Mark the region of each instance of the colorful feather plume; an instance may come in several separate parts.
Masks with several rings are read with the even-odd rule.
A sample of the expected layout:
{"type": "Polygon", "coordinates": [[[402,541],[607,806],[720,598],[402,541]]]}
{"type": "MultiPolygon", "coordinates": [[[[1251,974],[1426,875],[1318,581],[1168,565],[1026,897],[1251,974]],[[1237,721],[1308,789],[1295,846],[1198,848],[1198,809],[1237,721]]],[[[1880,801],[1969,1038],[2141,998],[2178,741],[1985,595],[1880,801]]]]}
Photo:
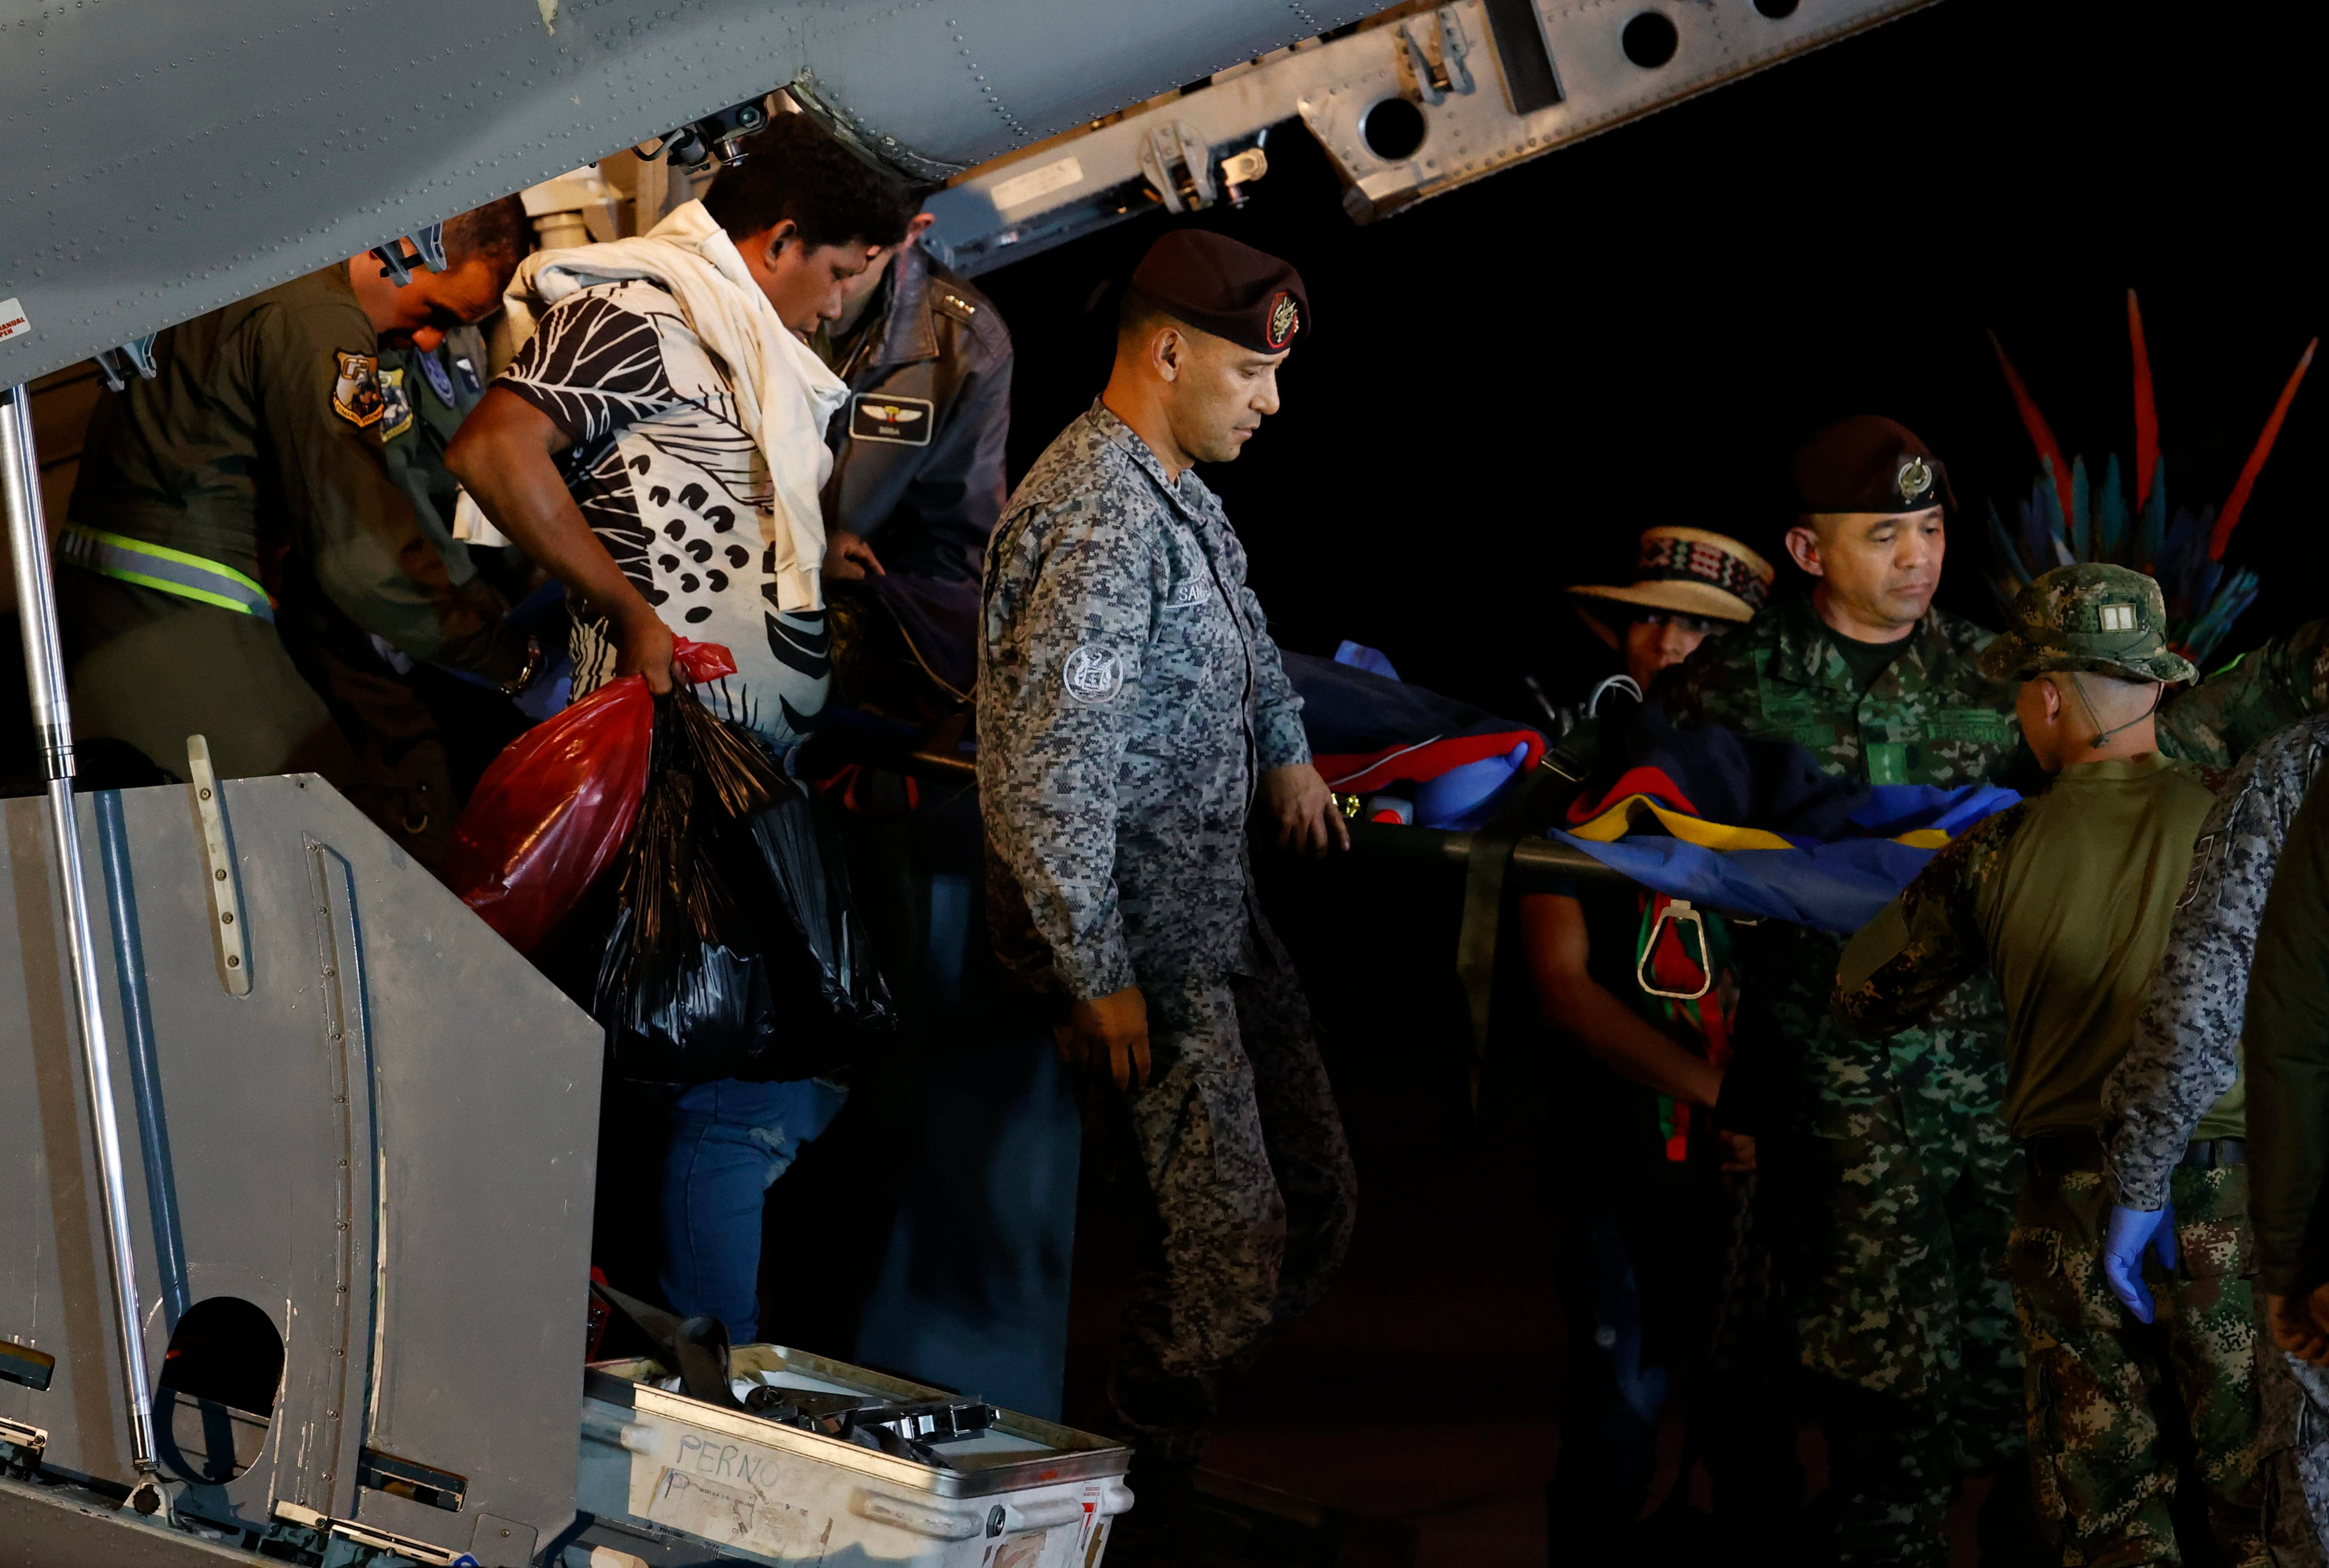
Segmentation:
{"type": "Polygon", "coordinates": [[[2308,345],[2281,393],[2224,506],[2170,510],[2148,351],[2136,297],[2130,289],[2126,302],[2134,377],[2136,456],[2132,501],[2116,454],[2107,457],[2099,484],[2092,483],[2083,456],[2065,462],[2059,442],[1994,332],[1991,338],[2010,391],[2041,467],[2012,527],[1990,505],[1987,528],[1994,566],[1992,587],[2005,607],[2030,581],[2058,566],[2103,560],[2143,570],[2157,578],[2166,602],[2171,642],[2192,661],[2204,665],[2258,593],[2258,576],[2247,568],[2225,568],[2221,558],[2318,344],[2308,345]]]}

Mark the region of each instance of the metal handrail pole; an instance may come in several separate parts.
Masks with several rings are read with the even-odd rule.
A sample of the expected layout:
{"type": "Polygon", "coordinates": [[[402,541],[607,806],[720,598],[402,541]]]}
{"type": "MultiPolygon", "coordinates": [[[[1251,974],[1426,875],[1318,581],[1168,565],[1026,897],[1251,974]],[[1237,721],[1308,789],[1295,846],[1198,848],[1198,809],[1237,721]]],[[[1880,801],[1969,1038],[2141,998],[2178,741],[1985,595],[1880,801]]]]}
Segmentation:
{"type": "Polygon", "coordinates": [[[0,471],[33,713],[47,787],[48,813],[63,894],[71,968],[91,1118],[100,1171],[105,1220],[134,1462],[142,1478],[151,1479],[157,1469],[144,1337],[107,1030],[99,991],[94,929],[87,896],[73,790],[74,768],[71,724],[31,416],[29,387],[18,385],[0,392],[0,471]]]}

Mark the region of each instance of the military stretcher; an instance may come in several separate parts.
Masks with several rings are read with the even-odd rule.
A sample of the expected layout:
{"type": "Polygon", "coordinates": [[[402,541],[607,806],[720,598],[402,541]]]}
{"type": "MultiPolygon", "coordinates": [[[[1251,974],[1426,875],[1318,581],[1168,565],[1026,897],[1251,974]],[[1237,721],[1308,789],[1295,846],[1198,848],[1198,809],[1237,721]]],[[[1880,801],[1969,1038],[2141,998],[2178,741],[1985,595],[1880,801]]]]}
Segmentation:
{"type": "MultiPolygon", "coordinates": [[[[1298,117],[1294,94],[1330,90],[1362,218],[1489,172],[1922,4],[1922,0],[1772,0],[1589,26],[1521,0],[1369,13],[1373,0],[1274,10],[1220,0],[1142,13],[1054,0],[959,0],[941,8],[626,0],[424,0],[360,8],[234,1],[222,8],[15,7],[0,61],[0,130],[20,178],[0,205],[0,477],[46,793],[0,806],[0,1545],[32,1564],[450,1563],[961,1561],[993,1568],[1091,1568],[1127,1492],[1120,1449],[1004,1412],[943,1435],[1012,1450],[973,1480],[934,1427],[866,1446],[871,1419],[838,1434],[690,1398],[648,1366],[581,1368],[601,1043],[597,1027],[317,778],[215,779],[191,756],[187,785],[79,794],[27,384],[92,356],[111,380],[150,371],[153,333],[341,258],[412,237],[425,258],[443,218],[636,144],[685,161],[733,135],[772,82],[870,156],[919,180],[957,180],[938,240],[996,264],[1154,202],[1177,213],[1227,201],[1267,169],[1256,130],[1298,117]],[[792,1467],[820,1442],[849,1449],[837,1482],[792,1467]],[[815,1499],[838,1535],[771,1523],[815,1499]],[[735,1451],[672,1484],[713,1433],[735,1451]],[[1234,99],[1174,110],[1195,89],[1243,80],[1234,99]],[[1334,82],[1308,58],[1323,34],[1336,43],[1334,82]]],[[[1467,868],[1475,884],[1599,873],[1582,855],[1491,825],[1471,835],[1356,825],[1365,850],[1467,868]]],[[[764,1347],[741,1348],[736,1374],[830,1398],[872,1400],[908,1425],[939,1392],[764,1347]]],[[[907,746],[901,767],[961,771],[960,748],[940,735],[907,746]]]]}

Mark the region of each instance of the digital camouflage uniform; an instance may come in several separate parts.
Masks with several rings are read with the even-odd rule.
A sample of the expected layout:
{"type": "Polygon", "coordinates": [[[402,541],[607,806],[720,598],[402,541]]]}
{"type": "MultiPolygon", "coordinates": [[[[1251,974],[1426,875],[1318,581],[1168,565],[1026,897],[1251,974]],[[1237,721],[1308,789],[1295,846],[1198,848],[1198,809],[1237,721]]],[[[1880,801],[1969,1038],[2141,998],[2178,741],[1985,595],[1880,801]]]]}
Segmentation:
{"type": "Polygon", "coordinates": [[[1157,1246],[1135,1279],[1109,1389],[1121,1425],[1142,1449],[1172,1462],[1193,1460],[1228,1377],[1251,1358],[1269,1333],[1317,1301],[1347,1248],[1356,1180],[1296,976],[1249,894],[1246,824],[1259,771],[1309,760],[1296,698],[1246,580],[1245,555],[1215,496],[1192,471],[1173,484],[1144,441],[1098,403],[1047,447],[1013,497],[987,551],[977,703],[979,784],[987,838],[990,907],[998,958],[1023,981],[1067,1002],[1138,986],[1146,999],[1155,1076],[1126,1098],[1158,1219],[1157,1246]]]}
{"type": "MultiPolygon", "coordinates": [[[[2174,1201],[2179,1237],[2191,1221],[2185,1190],[2192,1175],[2245,1176],[2242,1170],[2200,1173],[2178,1169],[2201,1119],[2242,1086],[2239,1045],[2258,923],[2290,824],[2329,751],[2329,719],[2314,718],[2279,731],[2240,761],[2201,831],[2166,951],[2128,1053],[2103,1086],[2104,1126],[2118,1204],[2148,1211],[2174,1201]]],[[[2260,1413],[2258,1463],[2265,1477],[2265,1534],[2278,1564],[2318,1564],[2329,1555],[2329,1375],[2282,1353],[2261,1329],[2255,1334],[2260,1413]]]]}
{"type": "MultiPolygon", "coordinates": [[[[1738,933],[1744,992],[1738,1067],[1763,1137],[1764,1195],[1787,1259],[1802,1357],[1828,1436],[1843,1563],[1945,1563],[1947,1505],[1963,1476],[1991,1470],[2022,1446],[2021,1357],[2003,1261],[2022,1161],[1998,1115],[2004,1084],[2001,1014],[1994,984],[1983,975],[1937,1006],[1926,1024],[1878,1042],[1843,1038],[1827,1009],[1842,939],[1769,921],[1738,933]]],[[[1715,725],[1804,745],[1831,775],[1868,784],[1977,784],[2004,780],[2019,751],[2013,689],[1983,677],[1975,662],[1991,633],[1936,610],[1919,622],[1897,657],[1863,695],[1806,594],[1786,594],[1745,630],[1709,643],[1655,682],[1650,694],[1678,725],[1715,725]]],[[[2316,621],[2164,705],[2158,722],[2163,752],[2220,767],[2272,729],[2329,702],[2329,629],[2316,621]]]]}

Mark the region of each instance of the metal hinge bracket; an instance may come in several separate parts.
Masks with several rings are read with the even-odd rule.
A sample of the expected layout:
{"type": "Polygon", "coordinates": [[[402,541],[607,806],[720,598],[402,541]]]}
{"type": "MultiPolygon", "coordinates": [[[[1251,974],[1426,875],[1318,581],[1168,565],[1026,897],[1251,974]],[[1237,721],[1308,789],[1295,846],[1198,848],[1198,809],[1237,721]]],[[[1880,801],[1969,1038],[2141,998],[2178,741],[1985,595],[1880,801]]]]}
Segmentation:
{"type": "Polygon", "coordinates": [[[212,925],[218,945],[222,981],[230,995],[247,996],[251,989],[247,936],[219,785],[205,737],[198,735],[187,737],[189,775],[203,835],[208,884],[213,913],[212,925]]]}

